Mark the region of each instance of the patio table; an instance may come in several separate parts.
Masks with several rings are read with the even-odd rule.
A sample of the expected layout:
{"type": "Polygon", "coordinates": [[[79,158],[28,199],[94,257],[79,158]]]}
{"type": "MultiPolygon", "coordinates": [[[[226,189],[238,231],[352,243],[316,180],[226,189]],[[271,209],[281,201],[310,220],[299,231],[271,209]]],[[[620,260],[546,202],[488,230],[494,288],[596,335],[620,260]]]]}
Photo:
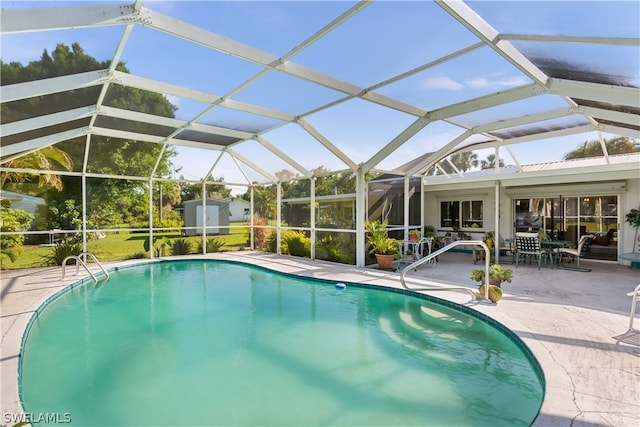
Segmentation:
{"type": "Polygon", "coordinates": [[[634,269],[640,269],[640,253],[625,253],[618,255],[621,260],[631,261],[631,268],[634,269]]]}
{"type": "Polygon", "coordinates": [[[558,248],[570,246],[572,242],[565,240],[541,240],[541,245],[548,255],[551,262],[551,267],[554,268],[554,264],[558,264],[559,258],[559,253],[557,250],[558,248]]]}

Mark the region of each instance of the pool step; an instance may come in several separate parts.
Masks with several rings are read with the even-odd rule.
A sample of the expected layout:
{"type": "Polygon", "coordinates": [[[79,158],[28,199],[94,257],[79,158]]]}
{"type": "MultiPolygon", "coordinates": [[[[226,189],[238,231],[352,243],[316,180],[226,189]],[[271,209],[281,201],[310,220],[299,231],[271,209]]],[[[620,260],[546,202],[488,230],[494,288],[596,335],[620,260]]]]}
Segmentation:
{"type": "Polygon", "coordinates": [[[431,322],[441,323],[442,327],[453,328],[467,328],[473,326],[476,322],[472,317],[465,316],[453,309],[445,307],[440,307],[432,305],[422,305],[420,309],[422,317],[429,320],[431,322]]]}
{"type": "Polygon", "coordinates": [[[438,337],[456,340],[459,337],[443,328],[434,327],[430,322],[421,321],[422,318],[403,311],[399,313],[399,317],[402,322],[404,327],[410,331],[419,335],[417,336],[438,336],[438,337]]]}
{"type": "Polygon", "coordinates": [[[406,349],[419,352],[427,355],[431,358],[445,362],[453,362],[452,356],[441,352],[441,344],[443,340],[457,339],[455,336],[444,331],[431,328],[429,324],[420,319],[419,306],[397,310],[398,307],[392,308],[381,314],[379,319],[381,327],[388,337],[406,349]]]}

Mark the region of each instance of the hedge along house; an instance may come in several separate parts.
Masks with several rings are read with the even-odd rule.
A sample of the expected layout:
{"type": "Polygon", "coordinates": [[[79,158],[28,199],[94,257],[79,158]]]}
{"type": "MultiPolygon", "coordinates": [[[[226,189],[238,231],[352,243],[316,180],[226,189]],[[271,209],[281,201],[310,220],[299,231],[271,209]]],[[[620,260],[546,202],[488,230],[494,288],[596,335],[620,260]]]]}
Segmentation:
{"type": "MultiPolygon", "coordinates": [[[[273,222],[263,226],[279,234],[290,227],[310,235],[313,258],[319,232],[333,234],[349,244],[357,266],[365,265],[365,220],[390,209],[401,234],[416,226],[432,225],[442,232],[458,227],[475,232],[493,230],[506,239],[519,227],[566,231],[571,226],[602,234],[615,227],[616,252],[632,252],[634,231],[624,221],[625,212],[640,206],[638,138],[640,134],[640,45],[637,2],[584,1],[555,4],[548,2],[263,2],[248,8],[245,2],[137,2],[121,4],[76,1],[72,7],[56,7],[56,2],[2,4],[1,170],[2,174],[48,173],[64,177],[67,189],[76,188],[85,246],[88,233],[97,230],[108,234],[136,230],[145,223],[151,233],[168,228],[153,221],[183,208],[183,201],[166,197],[168,183],[206,187],[224,185],[236,194],[250,193],[251,211],[273,222]],[[316,208],[317,197],[353,194],[353,220],[324,224],[316,208]],[[55,146],[71,156],[71,168],[52,162],[46,167],[27,161],[36,150],[55,146]],[[101,196],[125,180],[147,205],[143,210],[101,196]],[[386,173],[401,176],[402,190],[385,206],[381,183],[366,185],[370,178],[386,173]],[[40,60],[43,50],[57,54],[45,57],[43,64],[65,64],[64,72],[25,71],[18,65],[40,60]],[[294,228],[285,219],[287,199],[310,203],[294,228]],[[583,145],[585,159],[567,161],[563,157],[583,145]],[[610,152],[609,140],[624,140],[627,150],[610,152]],[[465,161],[474,158],[495,166],[484,169],[465,161]],[[98,60],[93,66],[80,59],[83,53],[98,60]],[[103,219],[106,209],[120,220],[103,219]],[[596,141],[596,150],[587,151],[587,141],[596,141]],[[333,189],[322,186],[336,176],[333,189]],[[55,50],[59,42],[74,48],[55,50]],[[173,106],[159,111],[164,102],[173,106]]],[[[2,180],[9,191],[37,192],[32,188],[2,180]]]]}

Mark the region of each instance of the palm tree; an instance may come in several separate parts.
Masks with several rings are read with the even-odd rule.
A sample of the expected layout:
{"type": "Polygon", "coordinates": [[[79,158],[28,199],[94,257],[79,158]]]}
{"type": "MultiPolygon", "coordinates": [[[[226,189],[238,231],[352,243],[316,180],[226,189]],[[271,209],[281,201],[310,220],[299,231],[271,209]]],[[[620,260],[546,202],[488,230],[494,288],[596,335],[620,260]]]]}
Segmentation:
{"type": "MultiPolygon", "coordinates": [[[[461,152],[451,155],[450,159],[452,164],[462,172],[466,172],[472,168],[478,166],[478,161],[477,154],[470,151],[465,152],[461,152]]],[[[456,172],[449,162],[443,161],[439,163],[442,168],[447,174],[451,174],[456,172]]]]}
{"type": "MultiPolygon", "coordinates": [[[[55,163],[59,164],[65,169],[69,171],[73,170],[73,162],[71,158],[65,151],[53,146],[48,146],[6,162],[5,167],[13,169],[25,169],[40,170],[44,171],[53,169],[55,163]]],[[[28,172],[12,171],[2,172],[0,179],[0,185],[4,186],[5,182],[24,182],[29,180],[34,175],[38,175],[38,187],[50,186],[60,191],[63,189],[63,183],[60,175],[48,174],[44,173],[36,174],[28,172]]]]}
{"type": "Polygon", "coordinates": [[[254,207],[255,213],[267,219],[274,218],[276,213],[276,200],[274,192],[268,186],[263,188],[254,188],[254,207]]]}
{"type": "MultiPolygon", "coordinates": [[[[627,137],[617,137],[615,138],[607,139],[604,141],[608,154],[611,155],[638,152],[640,151],[640,144],[627,137]]],[[[565,160],[603,156],[601,144],[599,140],[594,140],[590,141],[586,141],[579,147],[564,156],[565,160]]]]}
{"type": "MultiPolygon", "coordinates": [[[[496,158],[495,154],[488,154],[486,160],[481,160],[481,169],[491,169],[495,168],[496,158]]],[[[504,162],[501,158],[499,162],[499,167],[504,167],[504,162]]]]}

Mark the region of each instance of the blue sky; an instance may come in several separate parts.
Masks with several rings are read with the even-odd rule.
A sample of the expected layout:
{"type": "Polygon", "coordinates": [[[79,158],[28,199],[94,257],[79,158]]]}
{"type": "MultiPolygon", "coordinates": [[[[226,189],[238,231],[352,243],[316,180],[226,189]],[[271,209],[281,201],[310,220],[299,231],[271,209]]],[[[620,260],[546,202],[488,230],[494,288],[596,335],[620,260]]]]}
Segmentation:
{"type": "MultiPolygon", "coordinates": [[[[293,58],[295,62],[364,88],[393,77],[400,73],[471,45],[479,40],[434,3],[425,1],[399,2],[386,1],[372,4],[355,17],[293,58]]],[[[278,56],[282,55],[349,8],[355,2],[337,1],[171,2],[151,1],[144,6],[278,56]]],[[[259,66],[170,36],[150,28],[136,26],[121,58],[134,74],[223,96],[258,72],[259,66]]],[[[470,5],[501,33],[618,37],[639,37],[640,2],[552,1],[520,2],[472,1],[470,5]]],[[[466,55],[382,88],[378,92],[428,110],[526,84],[531,81],[492,50],[485,47],[466,55]]],[[[304,118],[357,163],[365,161],[414,121],[416,117],[356,99],[304,118]]],[[[44,49],[51,51],[57,43],[79,42],[86,52],[100,60],[111,59],[124,29],[119,27],[7,35],[2,37],[2,60],[25,62],[39,59],[44,49]]],[[[344,94],[283,74],[271,72],[260,81],[235,95],[235,99],[300,115],[326,102],[342,98],[344,94]]],[[[518,42],[517,46],[534,53],[543,52],[585,68],[605,72],[624,70],[623,77],[638,85],[640,65],[638,48],[605,48],[595,45],[574,45],[518,42]]],[[[311,169],[322,165],[334,171],[346,167],[296,125],[286,125],[264,135],[266,139],[311,169]]],[[[379,166],[390,169],[424,153],[436,150],[460,134],[463,130],[447,123],[437,122],[426,127],[379,166]]],[[[586,140],[597,139],[597,134],[579,135],[513,147],[521,164],[557,160],[586,140]]],[[[501,108],[483,110],[463,119],[480,123],[566,106],[562,101],[546,96],[511,104],[501,108]]],[[[259,128],[272,120],[226,109],[216,109],[203,120],[210,124],[236,124],[253,123],[259,128]]],[[[217,155],[203,156],[184,149],[177,159],[186,177],[197,178],[207,172],[217,155]]],[[[262,167],[275,173],[284,164],[256,143],[249,143],[236,149],[246,157],[259,159],[262,167]]],[[[177,118],[190,119],[207,107],[200,103],[172,97],[171,101],[178,106],[177,118]]],[[[41,6],[80,5],[87,2],[40,2],[2,1],[2,8],[41,6]]],[[[213,174],[229,181],[241,180],[232,163],[223,161],[213,174]]]]}

